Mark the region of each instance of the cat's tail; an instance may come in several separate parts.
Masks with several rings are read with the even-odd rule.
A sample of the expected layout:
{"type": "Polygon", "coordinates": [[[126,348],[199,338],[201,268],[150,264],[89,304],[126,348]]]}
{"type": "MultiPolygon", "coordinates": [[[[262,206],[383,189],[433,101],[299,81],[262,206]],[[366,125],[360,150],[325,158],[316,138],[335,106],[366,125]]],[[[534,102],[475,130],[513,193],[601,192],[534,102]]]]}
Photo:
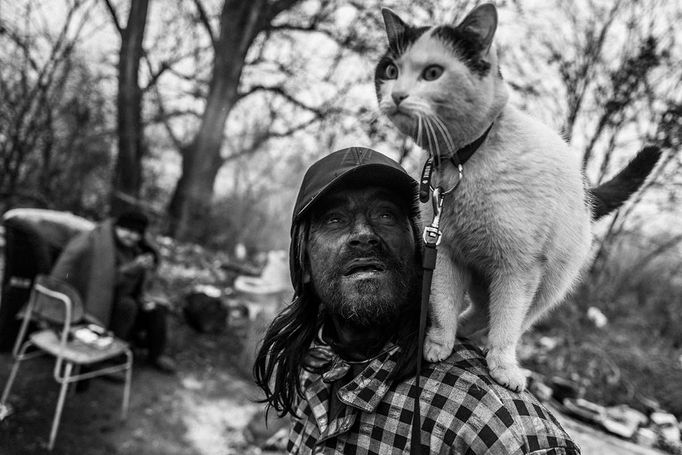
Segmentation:
{"type": "Polygon", "coordinates": [[[608,214],[622,205],[632,194],[636,192],[643,183],[658,161],[661,155],[660,147],[652,146],[647,146],[640,151],[631,162],[615,176],[610,180],[596,187],[588,189],[588,194],[592,204],[592,215],[594,220],[598,219],[608,214]]]}

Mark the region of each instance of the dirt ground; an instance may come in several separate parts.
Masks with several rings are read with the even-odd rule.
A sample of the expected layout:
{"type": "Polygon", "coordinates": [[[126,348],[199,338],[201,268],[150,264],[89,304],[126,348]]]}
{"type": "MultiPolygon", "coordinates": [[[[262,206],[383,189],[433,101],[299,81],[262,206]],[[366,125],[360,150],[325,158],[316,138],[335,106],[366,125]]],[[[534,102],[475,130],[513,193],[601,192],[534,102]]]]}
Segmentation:
{"type": "MultiPolygon", "coordinates": [[[[86,392],[68,395],[53,454],[76,455],[227,455],[236,454],[255,455],[264,453],[258,446],[265,439],[250,437],[253,433],[244,429],[262,407],[255,402],[259,392],[240,365],[243,361],[241,335],[232,330],[220,335],[196,334],[177,317],[171,319],[172,338],[169,351],[177,359],[180,369],[176,376],[163,375],[138,363],[134,368],[130,411],[126,421],[119,421],[122,385],[94,379],[86,392]]],[[[16,412],[0,423],[0,455],[45,454],[50,424],[56,403],[58,387],[51,377],[51,363],[46,359],[29,361],[21,369],[10,400],[16,412]]],[[[584,455],[652,455],[658,453],[607,435],[563,416],[559,416],[566,429],[582,447],[584,455]]],[[[0,355],[0,384],[4,385],[11,363],[10,354],[0,355]]],[[[271,425],[283,424],[276,421],[271,425]]]]}
{"type": "MultiPolygon", "coordinates": [[[[171,320],[172,339],[168,351],[179,363],[178,375],[172,376],[164,375],[138,362],[134,367],[129,415],[125,421],[119,420],[123,386],[100,379],[93,380],[87,392],[70,394],[67,398],[53,454],[75,454],[98,455],[113,454],[212,455],[261,453],[244,438],[244,428],[261,406],[254,401],[258,398],[257,388],[239,368],[241,346],[240,337],[232,332],[216,335],[198,334],[180,322],[178,317],[171,320]]],[[[23,363],[9,400],[16,411],[0,424],[0,455],[45,454],[49,430],[57,399],[58,385],[52,378],[51,361],[42,358],[23,363]]],[[[11,355],[3,354],[0,358],[0,384],[4,385],[11,365],[11,355]]]]}

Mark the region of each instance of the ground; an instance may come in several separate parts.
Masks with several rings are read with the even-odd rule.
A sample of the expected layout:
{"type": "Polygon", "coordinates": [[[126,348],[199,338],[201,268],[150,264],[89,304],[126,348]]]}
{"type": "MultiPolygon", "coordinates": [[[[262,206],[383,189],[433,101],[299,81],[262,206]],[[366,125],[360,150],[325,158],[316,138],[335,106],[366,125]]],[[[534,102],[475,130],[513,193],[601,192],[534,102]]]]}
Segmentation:
{"type": "MultiPolygon", "coordinates": [[[[178,361],[179,371],[176,376],[164,375],[140,363],[134,369],[129,416],[124,422],[119,421],[122,385],[94,379],[86,392],[68,395],[53,453],[69,455],[80,453],[90,455],[120,454],[197,455],[251,453],[250,445],[245,439],[243,429],[260,407],[255,401],[259,397],[256,388],[239,366],[241,339],[232,331],[219,335],[197,334],[176,318],[170,323],[173,335],[169,351],[178,361]]],[[[21,368],[10,399],[16,411],[0,424],[0,454],[15,455],[44,453],[50,425],[57,399],[58,386],[51,376],[51,363],[46,359],[28,361],[21,368]]],[[[4,384],[8,375],[11,359],[8,353],[0,356],[0,384],[4,384]]]]}
{"type": "MultiPolygon", "coordinates": [[[[68,396],[53,454],[118,455],[254,455],[263,453],[257,446],[264,440],[245,430],[252,417],[262,410],[256,400],[259,396],[243,365],[243,331],[233,329],[219,335],[199,334],[189,329],[177,315],[171,319],[172,338],[169,351],[178,361],[180,369],[176,376],[167,376],[145,366],[140,362],[135,364],[129,416],[123,423],[119,419],[122,385],[95,379],[87,391],[68,396]]],[[[57,396],[57,384],[51,379],[51,364],[46,360],[28,361],[21,369],[10,399],[16,412],[0,423],[0,454],[7,455],[47,454],[46,445],[57,396]]],[[[604,434],[564,416],[559,416],[566,429],[582,447],[584,455],[647,455],[661,453],[648,450],[604,434]]],[[[9,354],[0,355],[0,384],[5,385],[11,361],[9,354]]]]}

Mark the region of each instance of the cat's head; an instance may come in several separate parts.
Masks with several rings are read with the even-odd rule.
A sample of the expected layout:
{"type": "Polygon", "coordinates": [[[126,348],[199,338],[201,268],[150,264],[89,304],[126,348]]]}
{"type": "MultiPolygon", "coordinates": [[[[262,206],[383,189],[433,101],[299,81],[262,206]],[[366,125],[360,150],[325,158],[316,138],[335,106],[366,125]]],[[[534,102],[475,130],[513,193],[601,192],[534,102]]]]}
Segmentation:
{"type": "Polygon", "coordinates": [[[402,132],[411,136],[423,148],[442,154],[447,150],[456,149],[476,139],[489,125],[506,103],[507,95],[499,70],[493,39],[497,26],[497,10],[492,4],[484,4],[475,8],[458,25],[442,25],[431,27],[413,27],[408,25],[389,9],[382,9],[389,45],[388,49],[377,65],[375,72],[375,87],[380,109],[402,132]]]}

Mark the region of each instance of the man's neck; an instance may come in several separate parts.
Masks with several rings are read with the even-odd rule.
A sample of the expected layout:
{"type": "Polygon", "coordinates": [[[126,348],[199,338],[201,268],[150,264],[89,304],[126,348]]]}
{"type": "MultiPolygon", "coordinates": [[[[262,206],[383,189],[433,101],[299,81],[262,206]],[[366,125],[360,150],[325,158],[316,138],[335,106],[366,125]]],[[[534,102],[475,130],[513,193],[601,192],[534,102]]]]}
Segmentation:
{"type": "Polygon", "coordinates": [[[361,361],[366,360],[380,353],[391,337],[387,335],[390,331],[371,329],[353,324],[336,317],[330,317],[323,332],[323,338],[332,345],[337,353],[346,360],[351,361],[361,361]]]}

